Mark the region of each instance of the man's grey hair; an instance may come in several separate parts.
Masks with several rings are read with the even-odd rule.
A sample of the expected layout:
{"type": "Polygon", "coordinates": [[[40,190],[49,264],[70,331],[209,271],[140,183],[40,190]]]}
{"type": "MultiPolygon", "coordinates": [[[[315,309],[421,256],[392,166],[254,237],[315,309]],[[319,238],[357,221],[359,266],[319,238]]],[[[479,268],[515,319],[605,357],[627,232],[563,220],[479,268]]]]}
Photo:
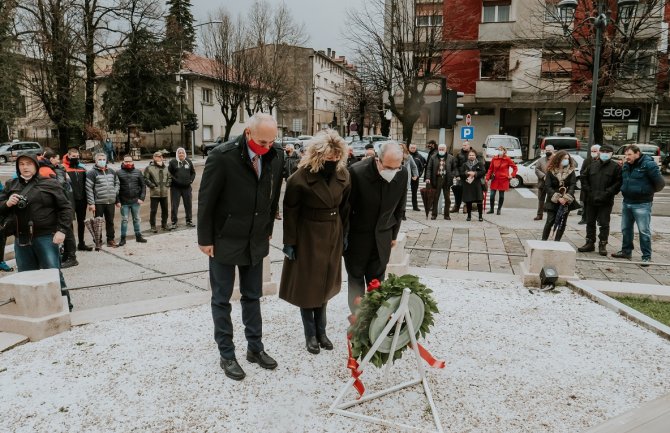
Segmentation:
{"type": "Polygon", "coordinates": [[[105,158],[106,160],[107,156],[106,153],[102,152],[99,152],[95,154],[94,159],[96,160],[101,156],[105,158]]]}
{"type": "Polygon", "coordinates": [[[251,116],[248,120],[247,126],[250,130],[254,130],[262,124],[268,122],[266,123],[271,123],[276,126],[276,121],[270,114],[258,112],[251,116]]]}
{"type": "Polygon", "coordinates": [[[379,152],[379,160],[383,160],[386,154],[394,154],[402,159],[404,155],[403,156],[403,151],[401,146],[397,143],[393,142],[386,142],[381,144],[379,152]]]}
{"type": "Polygon", "coordinates": [[[285,146],[285,150],[289,150],[290,149],[295,150],[295,148],[293,144],[289,143],[288,142],[285,146]]]}
{"type": "Polygon", "coordinates": [[[590,151],[599,151],[601,146],[599,144],[595,144],[591,146],[590,151]]]}
{"type": "Polygon", "coordinates": [[[444,143],[442,143],[438,145],[438,151],[440,148],[444,148],[445,150],[447,149],[447,145],[444,143]]]}
{"type": "Polygon", "coordinates": [[[545,152],[547,151],[551,151],[553,152],[555,150],[553,145],[546,145],[545,148],[545,152]]]}

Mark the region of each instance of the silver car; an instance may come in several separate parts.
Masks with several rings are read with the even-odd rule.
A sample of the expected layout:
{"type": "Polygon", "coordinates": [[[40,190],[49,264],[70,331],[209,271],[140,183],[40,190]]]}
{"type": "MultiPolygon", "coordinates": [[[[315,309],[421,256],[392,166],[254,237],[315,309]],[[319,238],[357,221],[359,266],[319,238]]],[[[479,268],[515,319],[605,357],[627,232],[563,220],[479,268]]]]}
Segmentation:
{"type": "Polygon", "coordinates": [[[5,143],[0,146],[0,162],[5,163],[9,161],[15,161],[18,156],[31,154],[34,155],[41,154],[43,150],[39,143],[35,142],[21,141],[13,141],[15,142],[5,143]]]}

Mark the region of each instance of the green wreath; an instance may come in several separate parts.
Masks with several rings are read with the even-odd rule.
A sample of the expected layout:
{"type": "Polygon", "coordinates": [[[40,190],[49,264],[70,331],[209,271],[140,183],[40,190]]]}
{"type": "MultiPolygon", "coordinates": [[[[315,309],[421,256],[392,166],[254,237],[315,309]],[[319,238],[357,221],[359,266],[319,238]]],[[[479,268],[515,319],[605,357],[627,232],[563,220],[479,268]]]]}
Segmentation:
{"type": "MultiPolygon", "coordinates": [[[[410,309],[413,301],[415,306],[423,305],[423,319],[416,333],[425,338],[434,322],[434,314],[439,312],[437,304],[431,295],[432,291],[419,281],[417,276],[407,274],[402,276],[391,275],[380,285],[376,279],[371,282],[367,292],[362,298],[355,316],[354,322],[349,329],[352,357],[356,359],[363,357],[368,353],[374,342],[370,336],[370,328],[373,323],[388,323],[388,317],[377,317],[380,308],[388,307],[382,310],[387,310],[391,307],[394,312],[405,288],[409,288],[414,296],[410,297],[410,309]]],[[[377,367],[381,367],[389,360],[390,354],[377,350],[369,361],[377,367]]],[[[404,350],[409,346],[405,343],[398,346],[393,355],[393,360],[400,359],[404,350]]],[[[393,335],[394,329],[392,329],[389,338],[393,335]]],[[[390,351],[390,345],[386,351],[390,351]]]]}

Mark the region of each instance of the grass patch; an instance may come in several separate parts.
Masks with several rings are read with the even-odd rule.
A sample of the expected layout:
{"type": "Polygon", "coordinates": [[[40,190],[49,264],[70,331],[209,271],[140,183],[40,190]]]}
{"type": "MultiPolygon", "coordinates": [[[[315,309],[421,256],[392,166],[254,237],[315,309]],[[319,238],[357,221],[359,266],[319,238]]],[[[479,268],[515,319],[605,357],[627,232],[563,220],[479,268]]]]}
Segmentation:
{"type": "Polygon", "coordinates": [[[670,302],[656,301],[648,298],[628,297],[616,297],[617,300],[638,311],[670,327],[670,302]]]}

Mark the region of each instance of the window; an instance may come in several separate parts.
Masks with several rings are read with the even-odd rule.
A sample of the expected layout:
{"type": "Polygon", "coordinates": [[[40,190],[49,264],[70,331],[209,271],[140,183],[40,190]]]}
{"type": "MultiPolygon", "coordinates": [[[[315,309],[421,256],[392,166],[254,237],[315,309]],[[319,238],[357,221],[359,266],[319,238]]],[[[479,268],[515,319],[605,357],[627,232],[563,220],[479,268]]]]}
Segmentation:
{"type": "Polygon", "coordinates": [[[541,75],[542,78],[569,78],[572,74],[572,64],[570,57],[567,53],[544,53],[542,58],[541,75]]]}
{"type": "Polygon", "coordinates": [[[506,54],[482,54],[480,62],[480,78],[483,80],[508,80],[509,62],[509,56],[506,54]]]}
{"type": "Polygon", "coordinates": [[[212,141],[213,133],[213,126],[211,125],[203,125],[202,128],[202,140],[205,141],[212,141]]]}
{"type": "Polygon", "coordinates": [[[17,100],[16,115],[20,118],[25,118],[27,114],[26,107],[26,96],[24,95],[20,95],[17,100]]]}
{"type": "Polygon", "coordinates": [[[560,12],[556,5],[558,4],[557,0],[547,0],[545,6],[545,16],[544,18],[545,22],[560,22],[560,12]]]}
{"type": "Polygon", "coordinates": [[[654,42],[649,42],[641,41],[632,46],[626,54],[624,59],[620,64],[619,76],[625,78],[652,79],[656,72],[656,55],[654,42]]]}
{"type": "Polygon", "coordinates": [[[205,104],[212,104],[212,89],[202,88],[202,102],[205,104]]]}
{"type": "Polygon", "coordinates": [[[416,17],[416,27],[424,27],[441,26],[443,22],[443,18],[442,15],[424,15],[416,17]]]}
{"type": "Polygon", "coordinates": [[[510,21],[511,0],[503,0],[495,1],[485,0],[483,3],[483,16],[482,20],[484,23],[501,22],[506,22],[510,21]]]}
{"type": "Polygon", "coordinates": [[[321,105],[321,100],[318,96],[316,99],[315,106],[316,109],[320,109],[321,105]]]}

